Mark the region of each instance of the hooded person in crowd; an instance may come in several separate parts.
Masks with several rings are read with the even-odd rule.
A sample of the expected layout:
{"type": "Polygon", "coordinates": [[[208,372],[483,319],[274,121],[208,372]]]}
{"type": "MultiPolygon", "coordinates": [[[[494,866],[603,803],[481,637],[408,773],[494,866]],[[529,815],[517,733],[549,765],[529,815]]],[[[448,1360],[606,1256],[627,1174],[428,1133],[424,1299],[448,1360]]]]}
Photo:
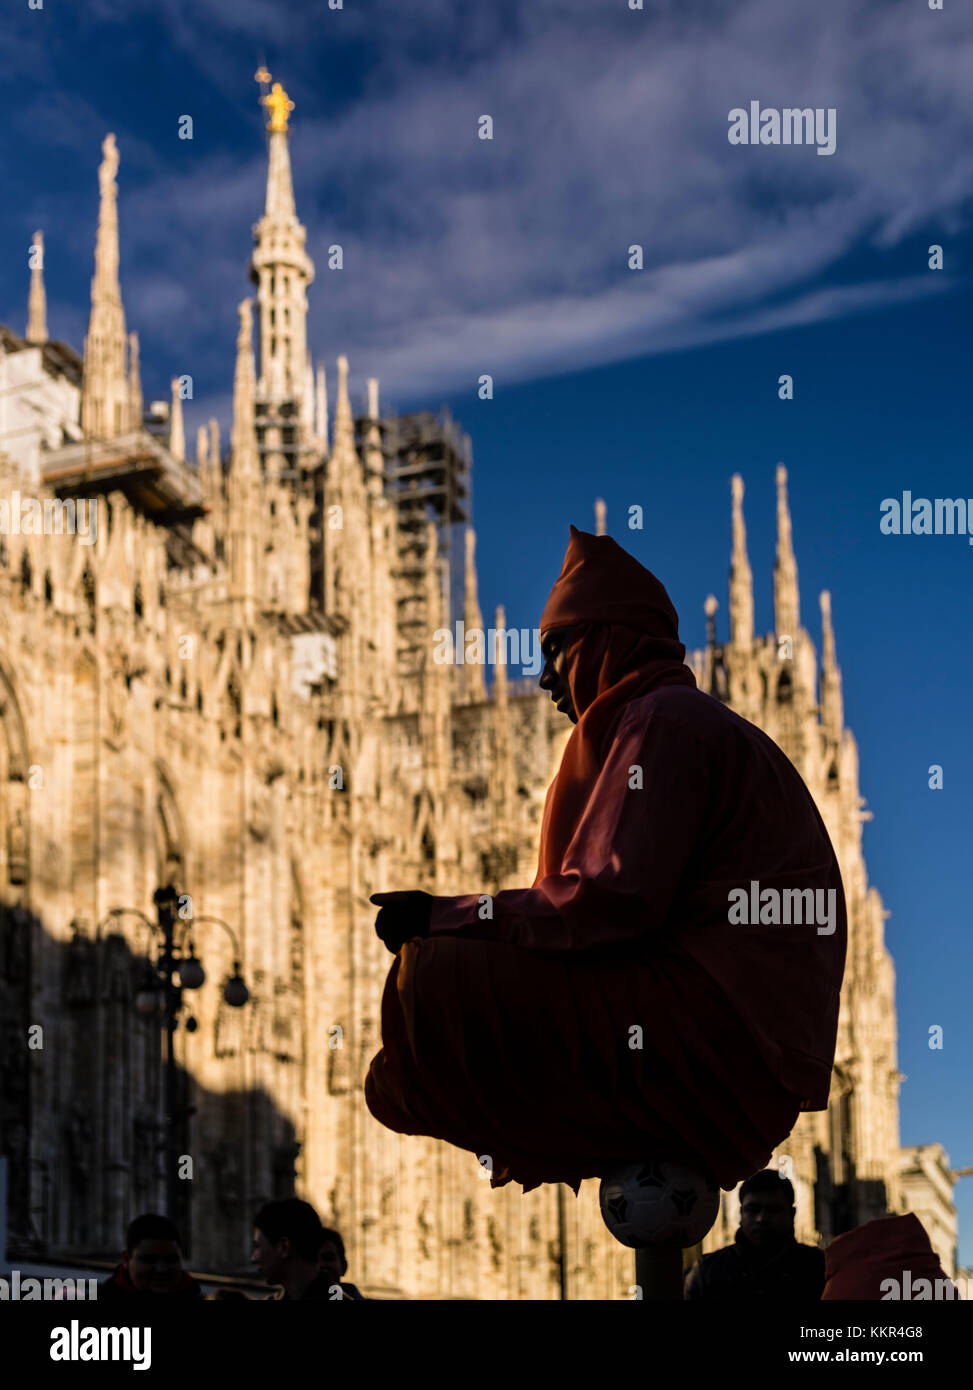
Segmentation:
{"type": "Polygon", "coordinates": [[[544,668],[539,683],[575,725],[545,804],[537,873],[532,887],[446,898],[415,892],[377,894],[377,932],[395,956],[382,997],[382,1048],[371,1064],[364,1089],[370,1113],[395,1132],[436,1137],[471,1152],[496,1188],[514,1180],[527,1191],[545,1182],[579,1183],[645,1157],[685,1161],[727,1189],[765,1166],[802,1111],[827,1108],[846,944],[846,914],[839,867],[824,824],[799,773],[764,732],[697,688],[678,635],[677,614],[661,582],[610,538],[572,529],[564,564],[540,619],[544,668]],[[772,908],[782,897],[792,905],[829,902],[831,921],[795,923],[772,908]],[[741,914],[758,884],[760,911],[741,914]]]}
{"type": "Polygon", "coordinates": [[[914,1213],[875,1219],[835,1238],[825,1252],[826,1283],[821,1298],[825,1301],[904,1301],[953,1300],[959,1297],[958,1291],[943,1269],[924,1228],[914,1213]]]}

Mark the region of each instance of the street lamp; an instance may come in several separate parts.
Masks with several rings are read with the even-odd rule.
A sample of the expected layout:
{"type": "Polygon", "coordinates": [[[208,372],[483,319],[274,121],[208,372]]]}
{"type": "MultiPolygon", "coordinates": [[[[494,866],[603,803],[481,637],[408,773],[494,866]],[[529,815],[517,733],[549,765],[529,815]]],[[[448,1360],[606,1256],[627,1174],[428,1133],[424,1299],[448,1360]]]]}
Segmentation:
{"type": "MultiPolygon", "coordinates": [[[[185,919],[179,915],[179,894],[171,883],[157,889],[153,897],[157,918],[155,922],[139,910],[131,908],[113,908],[104,921],[125,915],[136,915],[154,932],[162,933],[162,951],[154,965],[147,961],[134,998],[135,1009],[143,1018],[164,1015],[166,1039],[165,1072],[165,1154],[166,1210],[170,1220],[177,1221],[181,1188],[177,1173],[179,1153],[177,1118],[187,1118],[190,1111],[178,1104],[178,1069],[175,1058],[174,1037],[183,1003],[183,991],[200,989],[206,980],[206,972],[197,956],[191,934],[193,922],[216,922],[228,933],[233,943],[235,955],[232,975],[224,984],[223,997],[229,1007],[242,1007],[249,1000],[249,991],[241,975],[239,943],[231,928],[219,918],[208,916],[185,919]]],[[[188,1032],[195,1032],[197,1025],[195,1018],[189,1016],[184,1024],[188,1032]]]]}
{"type": "Polygon", "coordinates": [[[199,989],[205,981],[206,977],[204,969],[195,955],[195,948],[190,941],[188,957],[179,962],[178,967],[179,982],[182,989],[199,989]]]}
{"type": "Polygon", "coordinates": [[[241,1007],[247,1003],[250,996],[249,991],[241,975],[239,958],[240,954],[238,941],[231,928],[223,920],[211,915],[201,915],[194,918],[194,922],[211,922],[220,925],[230,936],[234,946],[235,956],[233,964],[233,973],[224,984],[223,997],[228,1006],[235,1007],[241,1007]]]}

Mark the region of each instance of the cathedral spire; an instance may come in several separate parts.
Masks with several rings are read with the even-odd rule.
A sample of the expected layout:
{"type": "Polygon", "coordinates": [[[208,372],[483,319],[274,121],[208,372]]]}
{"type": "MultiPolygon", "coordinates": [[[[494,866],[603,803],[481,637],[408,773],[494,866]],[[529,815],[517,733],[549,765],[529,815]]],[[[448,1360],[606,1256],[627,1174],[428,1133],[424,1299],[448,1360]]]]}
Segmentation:
{"type": "Polygon", "coordinates": [[[197,430],[196,445],[196,462],[198,474],[201,480],[205,480],[209,472],[208,457],[209,433],[205,425],[200,425],[197,430]]]}
{"type": "Polygon", "coordinates": [[[120,161],[113,133],[109,133],[102,144],[102,161],[99,167],[100,202],[95,255],[95,271],[91,283],[91,310],[84,351],[84,381],[82,403],[82,426],[87,435],[107,439],[115,438],[126,430],[129,418],[129,393],[125,367],[126,343],[125,322],[118,277],[119,255],[116,177],[120,161]]]}
{"type": "Polygon", "coordinates": [[[294,105],[278,82],[266,91],[272,77],[262,66],[255,75],[262,88],[261,104],[268,110],[268,171],[264,214],[254,228],[254,250],[249,271],[252,282],[256,285],[260,336],[260,361],[258,397],[276,403],[287,401],[297,402],[300,422],[305,422],[312,405],[304,399],[308,391],[307,288],[314,278],[314,266],[305,249],[306,230],[296,216],[290,161],[288,116],[294,105]]]}
{"type": "Polygon", "coordinates": [[[210,439],[209,450],[209,462],[211,471],[217,482],[222,483],[222,468],[221,451],[220,428],[217,419],[211,417],[208,423],[210,439]]]}
{"type": "Polygon", "coordinates": [[[382,496],[384,489],[384,458],[381,431],[379,425],[379,382],[377,378],[368,378],[367,383],[367,406],[368,422],[365,439],[365,461],[369,494],[374,497],[382,496]]]}
{"type": "Polygon", "coordinates": [[[791,521],[787,492],[787,469],[780,463],[776,471],[777,491],[777,546],[774,573],[775,628],[778,640],[786,634],[796,644],[800,621],[797,565],[793,550],[791,521]]]}
{"type": "Polygon", "coordinates": [[[255,370],[252,335],[252,300],[244,299],[238,306],[239,324],[233,394],[233,419],[231,439],[231,472],[236,478],[257,474],[257,446],[255,424],[255,370]]]}
{"type": "Polygon", "coordinates": [[[731,642],[735,647],[749,649],[752,643],[754,632],[754,611],[753,578],[747,552],[746,533],[743,510],[744,483],[740,474],[734,474],[732,480],[732,551],[730,577],[730,626],[731,642]]]}
{"type": "MultiPolygon", "coordinates": [[[[475,558],[476,535],[472,526],[467,526],[465,530],[464,612],[464,627],[468,633],[471,629],[482,633],[483,619],[478,600],[478,585],[475,558]]],[[[483,702],[486,698],[486,691],[483,665],[474,662],[463,664],[465,692],[470,703],[483,702]]]]}
{"type": "Polygon", "coordinates": [[[130,428],[136,430],[142,428],[143,410],[143,396],[140,375],[140,354],[138,334],[133,331],[129,336],[129,367],[128,388],[129,418],[130,428]]]}
{"type": "Polygon", "coordinates": [[[310,353],[307,359],[305,371],[305,387],[301,404],[301,418],[306,438],[310,440],[314,434],[315,397],[314,376],[310,353]]]}
{"type": "Polygon", "coordinates": [[[274,83],[270,92],[261,96],[261,105],[267,107],[271,115],[266,127],[270,136],[268,175],[265,202],[265,215],[280,223],[296,222],[296,211],[287,138],[289,134],[288,117],[295,104],[288,97],[280,83],[274,83]]]}
{"type": "Polygon", "coordinates": [[[234,598],[241,604],[243,621],[249,625],[253,620],[258,592],[258,528],[260,524],[259,488],[259,461],[255,421],[255,369],[252,338],[252,300],[246,299],[239,304],[239,325],[233,395],[233,419],[231,445],[231,467],[228,480],[228,515],[229,567],[234,598]]]}
{"type": "Polygon", "coordinates": [[[493,659],[494,663],[494,699],[506,708],[508,689],[508,682],[506,657],[508,653],[507,644],[500,638],[499,634],[506,631],[505,608],[502,604],[495,608],[494,628],[495,628],[493,659]]]}
{"type": "Polygon", "coordinates": [[[821,719],[826,732],[831,739],[840,742],[843,729],[843,705],[841,672],[836,662],[835,643],[832,621],[830,592],[826,590],[820,594],[820,602],[822,621],[822,654],[820,684],[821,719]]]}
{"type": "Polygon", "coordinates": [[[348,390],[348,358],[342,354],[337,358],[338,381],[333,434],[334,446],[333,452],[337,454],[340,448],[354,454],[354,429],[348,390]]]}
{"type": "Polygon", "coordinates": [[[179,378],[173,378],[171,382],[172,401],[170,415],[169,451],[173,457],[181,461],[185,460],[185,436],[182,403],[179,378]]]}
{"type": "Polygon", "coordinates": [[[34,233],[31,249],[31,275],[28,302],[28,320],[25,336],[27,343],[39,345],[48,342],[46,310],[46,297],[43,274],[43,259],[44,253],[43,232],[39,230],[34,233]]]}
{"type": "Polygon", "coordinates": [[[329,450],[327,392],[325,367],[323,363],[317,367],[316,389],[315,433],[326,455],[329,450]]]}

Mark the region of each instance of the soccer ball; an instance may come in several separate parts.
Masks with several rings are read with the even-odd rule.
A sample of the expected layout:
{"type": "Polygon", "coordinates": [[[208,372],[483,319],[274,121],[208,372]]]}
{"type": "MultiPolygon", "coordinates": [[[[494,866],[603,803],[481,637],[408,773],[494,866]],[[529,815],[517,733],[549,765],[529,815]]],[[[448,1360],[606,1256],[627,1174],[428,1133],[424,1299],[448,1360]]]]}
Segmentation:
{"type": "Polygon", "coordinates": [[[697,1243],[714,1223],[719,1209],[720,1193],[718,1185],[690,1167],[667,1161],[644,1161],[619,1167],[602,1179],[600,1187],[600,1207],[606,1226],[619,1242],[631,1248],[645,1246],[686,1248],[697,1243]]]}

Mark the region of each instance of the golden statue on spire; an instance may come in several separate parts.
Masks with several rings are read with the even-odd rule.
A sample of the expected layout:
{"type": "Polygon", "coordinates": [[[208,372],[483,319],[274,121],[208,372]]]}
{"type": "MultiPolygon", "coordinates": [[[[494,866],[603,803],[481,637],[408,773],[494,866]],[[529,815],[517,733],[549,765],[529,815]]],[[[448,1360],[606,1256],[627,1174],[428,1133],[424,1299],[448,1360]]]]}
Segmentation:
{"type": "MultiPolygon", "coordinates": [[[[288,132],[288,113],[294,109],[295,103],[289,99],[281,84],[275,81],[272,86],[269,94],[263,94],[260,99],[262,105],[270,110],[270,118],[266,127],[269,132],[288,132]]],[[[262,63],[255,75],[255,80],[263,86],[271,82],[271,75],[262,63]]]]}

